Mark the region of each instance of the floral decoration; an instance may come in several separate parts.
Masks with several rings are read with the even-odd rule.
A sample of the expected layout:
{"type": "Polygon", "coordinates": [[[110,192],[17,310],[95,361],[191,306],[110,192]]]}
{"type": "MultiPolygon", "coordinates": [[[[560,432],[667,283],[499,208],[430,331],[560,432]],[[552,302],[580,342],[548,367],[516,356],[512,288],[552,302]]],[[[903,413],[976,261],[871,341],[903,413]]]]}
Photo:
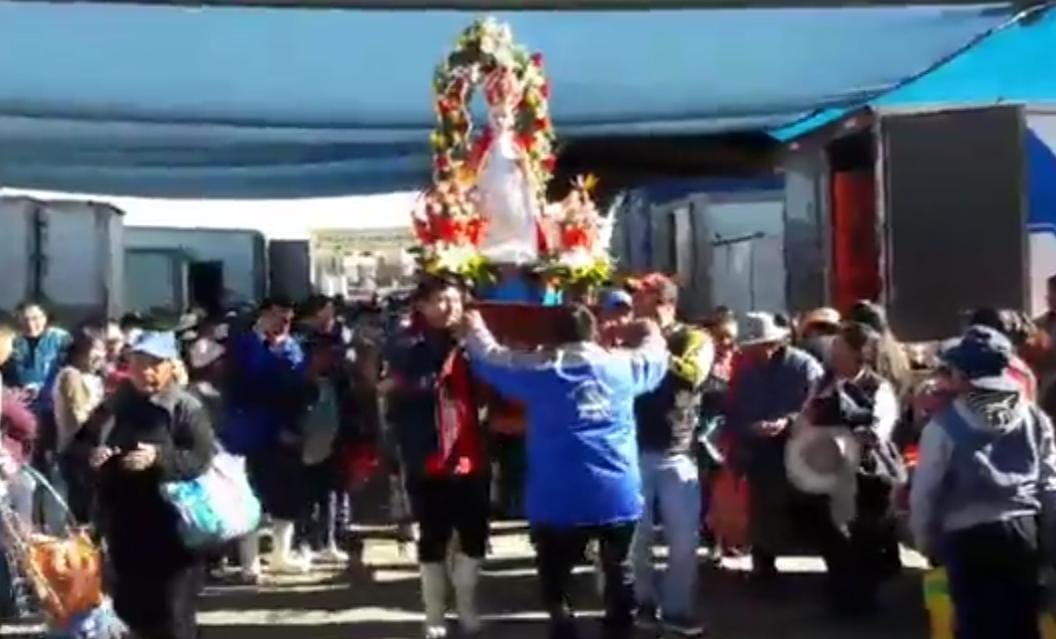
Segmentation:
{"type": "Polygon", "coordinates": [[[437,124],[431,139],[434,156],[433,176],[436,184],[458,181],[463,182],[475,180],[477,167],[472,152],[474,146],[470,102],[474,88],[483,83],[489,106],[501,101],[511,102],[515,117],[514,126],[518,141],[528,153],[533,182],[542,190],[549,181],[555,165],[554,146],[555,137],[548,107],[550,89],[543,67],[542,54],[534,53],[515,43],[509,26],[490,18],[474,22],[460,37],[455,48],[436,70],[434,77],[435,105],[437,124]]]}
{"type": "Polygon", "coordinates": [[[489,147],[491,131],[485,127],[481,135],[474,135],[470,102],[475,89],[482,85],[489,108],[509,107],[514,119],[513,126],[517,141],[525,151],[531,182],[538,189],[539,201],[544,201],[545,189],[554,168],[554,133],[548,110],[549,87],[543,68],[542,56],[514,43],[510,27],[489,18],[474,22],[460,37],[455,48],[436,69],[433,83],[437,124],[431,136],[433,155],[433,186],[424,196],[414,215],[415,231],[423,247],[422,264],[426,270],[443,270],[469,276],[487,271],[477,251],[485,230],[486,216],[479,209],[473,194],[483,151],[489,147]]]}
{"type": "Polygon", "coordinates": [[[610,219],[600,214],[592,198],[592,192],[598,182],[593,175],[576,178],[567,197],[557,205],[552,215],[556,237],[556,251],[547,264],[547,269],[556,280],[575,285],[601,285],[610,279],[612,272],[612,264],[608,249],[612,228],[610,219]]]}
{"type": "MultiPolygon", "coordinates": [[[[474,131],[470,103],[474,90],[481,88],[491,116],[502,118],[502,130],[511,127],[517,144],[523,152],[522,167],[539,203],[546,203],[546,190],[555,168],[555,137],[548,106],[550,91],[541,56],[515,43],[509,26],[489,18],[473,22],[460,36],[455,47],[435,71],[433,83],[437,124],[431,136],[433,185],[420,198],[413,214],[414,228],[421,246],[420,261],[424,271],[453,273],[481,283],[495,278],[496,268],[481,255],[480,249],[489,218],[479,205],[477,183],[483,160],[496,134],[492,126],[482,127],[480,134],[474,131]]],[[[611,277],[612,266],[608,251],[610,221],[599,213],[590,195],[597,181],[592,175],[574,180],[570,194],[563,201],[540,206],[540,233],[546,253],[535,268],[562,284],[598,285],[611,277]]]]}

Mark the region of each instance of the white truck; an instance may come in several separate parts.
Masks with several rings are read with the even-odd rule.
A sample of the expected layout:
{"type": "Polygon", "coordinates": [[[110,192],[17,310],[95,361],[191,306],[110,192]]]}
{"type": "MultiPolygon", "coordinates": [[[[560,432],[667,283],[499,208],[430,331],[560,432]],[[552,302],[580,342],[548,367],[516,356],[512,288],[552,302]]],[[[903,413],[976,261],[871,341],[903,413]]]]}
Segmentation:
{"type": "Polygon", "coordinates": [[[44,302],[58,319],[65,322],[116,316],[123,311],[123,213],[111,205],[88,201],[41,200],[25,197],[0,197],[0,310],[10,311],[23,301],[31,299],[44,302]]]}

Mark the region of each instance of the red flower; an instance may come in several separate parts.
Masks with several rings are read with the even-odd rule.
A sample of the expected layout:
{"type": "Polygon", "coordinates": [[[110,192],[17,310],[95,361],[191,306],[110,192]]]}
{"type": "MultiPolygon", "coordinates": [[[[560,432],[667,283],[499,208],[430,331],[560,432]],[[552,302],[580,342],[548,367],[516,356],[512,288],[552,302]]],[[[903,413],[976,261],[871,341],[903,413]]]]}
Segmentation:
{"type": "Polygon", "coordinates": [[[478,246],[482,238],[484,227],[482,218],[476,217],[467,222],[466,227],[466,232],[469,242],[476,246],[478,246]]]}
{"type": "Polygon", "coordinates": [[[549,99],[551,94],[550,86],[549,82],[544,82],[540,89],[540,92],[544,99],[549,99]]]}
{"type": "Polygon", "coordinates": [[[534,145],[534,135],[531,133],[522,133],[517,136],[517,141],[519,146],[526,150],[530,150],[534,145]]]}
{"type": "Polygon", "coordinates": [[[423,221],[419,219],[414,219],[414,230],[419,240],[423,244],[431,244],[433,239],[429,231],[428,225],[423,221]]]}
{"type": "Polygon", "coordinates": [[[543,64],[543,55],[538,52],[532,54],[530,58],[533,65],[538,68],[542,68],[543,64]]]}
{"type": "Polygon", "coordinates": [[[457,226],[452,218],[445,216],[434,218],[433,224],[435,228],[435,232],[437,239],[445,242],[452,243],[458,234],[457,226]]]}
{"type": "Polygon", "coordinates": [[[549,127],[549,123],[548,119],[544,117],[545,118],[537,118],[533,124],[534,130],[539,131],[545,131],[549,127]]]}
{"type": "Polygon", "coordinates": [[[552,172],[556,166],[556,158],[552,155],[542,159],[542,165],[545,170],[549,172],[552,172]]]}
{"type": "Polygon", "coordinates": [[[566,249],[570,249],[589,246],[589,237],[587,233],[584,229],[577,227],[565,227],[562,232],[562,244],[566,249]]]}

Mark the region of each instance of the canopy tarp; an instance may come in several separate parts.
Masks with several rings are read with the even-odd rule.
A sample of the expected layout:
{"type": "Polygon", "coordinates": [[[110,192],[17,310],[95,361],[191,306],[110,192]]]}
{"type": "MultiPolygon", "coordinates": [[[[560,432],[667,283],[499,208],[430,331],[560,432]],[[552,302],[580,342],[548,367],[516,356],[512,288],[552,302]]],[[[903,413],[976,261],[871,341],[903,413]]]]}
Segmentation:
{"type": "MultiPolygon", "coordinates": [[[[0,2],[0,184],[22,188],[164,197],[277,198],[393,191],[421,187],[428,179],[428,135],[432,124],[431,71],[476,13],[452,11],[373,11],[0,2]]],[[[545,54],[553,88],[552,108],[559,136],[693,134],[768,129],[797,120],[816,109],[856,103],[924,70],[1010,18],[1008,5],[940,7],[499,13],[498,18],[511,21],[517,40],[545,54]]]]}
{"type": "Polygon", "coordinates": [[[886,92],[868,100],[849,105],[824,109],[801,121],[775,130],[772,134],[780,140],[787,141],[816,130],[862,108],[883,109],[887,108],[934,107],[946,105],[979,106],[1016,103],[1029,104],[1056,103],[1056,9],[1043,7],[1025,12],[1016,20],[994,31],[950,59],[886,92]]]}

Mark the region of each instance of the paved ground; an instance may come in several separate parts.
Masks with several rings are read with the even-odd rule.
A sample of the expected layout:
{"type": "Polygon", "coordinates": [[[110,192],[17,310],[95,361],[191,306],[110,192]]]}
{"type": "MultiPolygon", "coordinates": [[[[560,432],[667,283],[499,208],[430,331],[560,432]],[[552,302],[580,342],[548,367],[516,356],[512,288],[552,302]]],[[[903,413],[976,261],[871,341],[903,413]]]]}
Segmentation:
{"type": "MultiPolygon", "coordinates": [[[[412,639],[419,636],[420,610],[414,565],[385,528],[369,532],[363,570],[346,572],[334,566],[305,578],[283,578],[252,588],[218,587],[207,590],[200,617],[206,639],[412,639]]],[[[828,620],[819,605],[821,574],[819,561],[807,558],[782,559],[783,586],[769,593],[760,593],[744,579],[744,562],[731,561],[721,570],[702,568],[702,602],[714,628],[713,636],[722,639],[911,639],[926,636],[916,571],[911,569],[885,592],[884,611],[876,617],[850,625],[828,620]]],[[[530,549],[523,527],[500,524],[493,541],[493,556],[487,565],[481,589],[483,607],[491,624],[486,637],[500,639],[543,639],[545,625],[537,601],[530,549]]],[[[578,573],[579,603],[586,637],[597,636],[589,616],[597,614],[598,601],[593,592],[593,575],[585,568],[578,573]]],[[[32,628],[7,626],[1,634],[9,636],[32,636],[32,628]]]]}
{"type": "MultiPolygon", "coordinates": [[[[347,574],[330,571],[310,579],[275,582],[253,589],[219,588],[208,591],[201,617],[207,639],[398,639],[418,637],[420,618],[416,572],[411,561],[386,534],[374,534],[367,544],[365,572],[347,574]]],[[[733,639],[852,639],[909,639],[926,636],[917,575],[912,569],[885,592],[885,610],[876,617],[849,625],[827,620],[819,604],[821,578],[819,561],[807,558],[790,558],[781,561],[785,584],[771,593],[760,593],[744,579],[744,562],[732,561],[722,570],[702,569],[702,600],[712,623],[715,637],[733,639]]],[[[545,636],[543,616],[537,602],[530,548],[523,528],[508,524],[499,528],[493,542],[493,558],[488,562],[481,589],[483,607],[491,623],[487,638],[516,639],[540,639],[545,636]]],[[[580,605],[582,612],[596,616],[598,606],[589,569],[579,572],[580,605]]],[[[586,637],[596,636],[590,618],[583,621],[586,637]]]]}
{"type": "MultiPolygon", "coordinates": [[[[206,592],[199,617],[205,639],[414,639],[420,636],[421,610],[413,552],[396,543],[391,527],[378,526],[360,532],[366,538],[363,569],[348,571],[336,566],[322,569],[305,578],[269,579],[259,587],[211,587],[206,592]]],[[[835,622],[827,618],[821,605],[822,563],[812,558],[783,558],[778,564],[783,573],[781,586],[763,594],[745,580],[746,561],[731,560],[720,570],[702,566],[701,604],[717,639],[923,639],[926,635],[918,572],[912,567],[884,592],[884,606],[880,615],[852,624],[835,622]]],[[[485,639],[545,639],[545,618],[539,606],[531,550],[523,525],[495,524],[491,557],[486,565],[481,586],[481,604],[490,625],[485,639]]],[[[577,572],[578,609],[583,617],[584,637],[597,637],[592,618],[600,612],[592,572],[585,567],[577,572]]],[[[39,627],[0,625],[0,637],[39,637],[39,627]]],[[[384,521],[372,513],[364,515],[368,521],[384,521]]],[[[919,566],[919,559],[907,555],[908,564],[919,566]]]]}

